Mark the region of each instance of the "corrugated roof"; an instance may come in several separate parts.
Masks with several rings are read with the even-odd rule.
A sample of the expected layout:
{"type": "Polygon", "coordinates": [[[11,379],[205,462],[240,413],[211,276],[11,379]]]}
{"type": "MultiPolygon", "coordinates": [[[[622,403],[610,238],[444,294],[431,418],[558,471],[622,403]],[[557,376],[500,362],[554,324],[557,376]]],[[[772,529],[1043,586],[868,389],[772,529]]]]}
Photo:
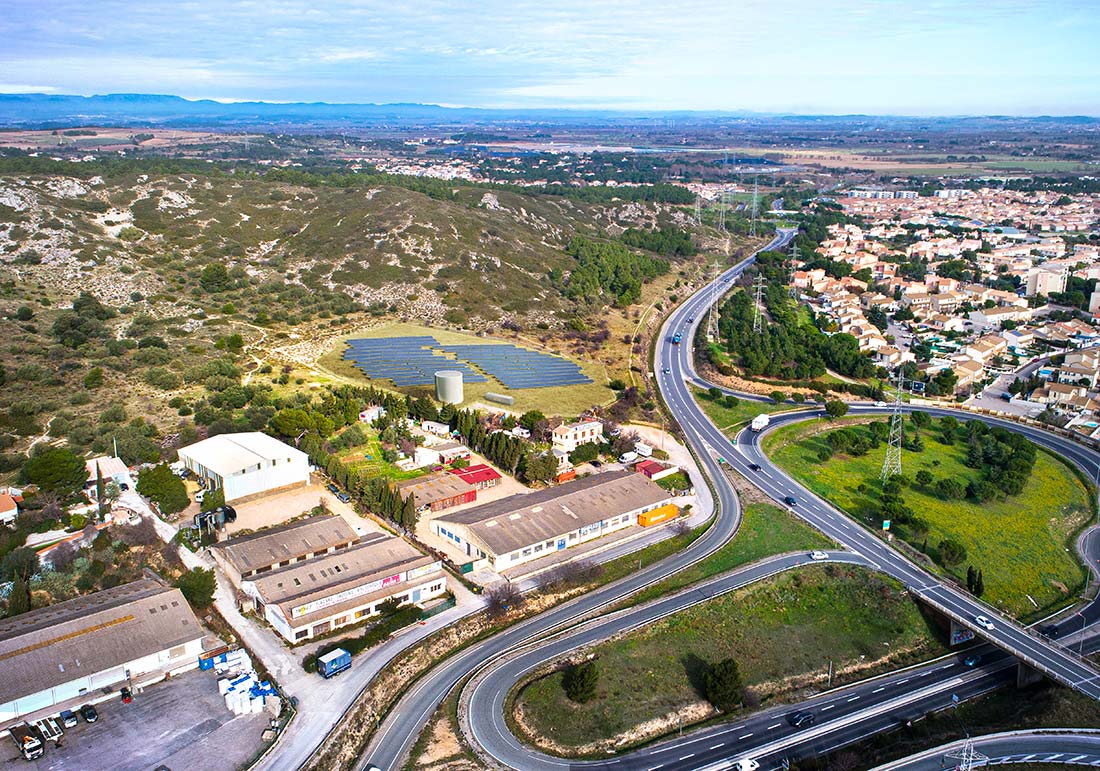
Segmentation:
{"type": "Polygon", "coordinates": [[[419,509],[434,502],[466,494],[475,489],[472,485],[460,478],[445,472],[440,472],[427,476],[404,481],[397,484],[397,488],[403,496],[414,495],[414,506],[419,509]]]}
{"type": "Polygon", "coordinates": [[[342,517],[335,515],[322,515],[304,519],[254,534],[217,543],[212,548],[218,549],[229,563],[239,572],[243,574],[256,569],[277,564],[288,559],[297,559],[314,552],[326,550],[337,545],[356,542],[358,536],[342,517]]]}
{"type": "Polygon", "coordinates": [[[458,477],[467,483],[475,485],[479,483],[501,478],[501,475],[496,470],[485,464],[476,464],[460,469],[452,469],[449,473],[458,477]]]}
{"type": "Polygon", "coordinates": [[[4,703],[201,638],[205,635],[180,590],[150,579],[143,579],[0,621],[0,703],[4,703]]]}
{"type": "Polygon", "coordinates": [[[227,476],[264,462],[306,456],[301,451],[261,432],[238,433],[217,435],[180,449],[179,453],[181,457],[189,457],[199,464],[223,476],[227,476]]]}
{"type": "Polygon", "coordinates": [[[116,457],[101,456],[96,458],[86,460],[85,465],[88,476],[87,481],[91,482],[95,481],[97,476],[96,471],[97,465],[103,478],[110,481],[113,476],[128,473],[128,468],[122,460],[116,457]]]}
{"type": "Polygon", "coordinates": [[[632,510],[669,501],[671,495],[643,475],[624,470],[590,476],[573,482],[524,495],[515,495],[463,511],[439,517],[437,521],[467,526],[491,551],[498,555],[560,536],[577,529],[632,510]]]}

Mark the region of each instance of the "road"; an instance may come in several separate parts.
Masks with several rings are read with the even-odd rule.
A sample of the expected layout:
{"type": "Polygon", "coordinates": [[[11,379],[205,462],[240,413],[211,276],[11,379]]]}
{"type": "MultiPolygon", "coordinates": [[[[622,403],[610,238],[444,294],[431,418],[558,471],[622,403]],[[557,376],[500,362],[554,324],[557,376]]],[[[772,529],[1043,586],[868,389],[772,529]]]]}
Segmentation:
{"type": "MultiPolygon", "coordinates": [[[[1018,763],[1038,764],[1049,763],[1100,766],[1100,732],[1094,731],[1089,732],[1059,729],[1046,731],[1026,732],[1014,732],[976,737],[972,739],[974,749],[986,757],[979,765],[1018,763]]],[[[914,756],[877,767],[871,771],[941,771],[946,767],[951,768],[960,761],[948,758],[948,753],[953,753],[956,759],[964,743],[960,741],[945,745],[914,756]]]]}
{"type": "MultiPolygon", "coordinates": [[[[376,766],[383,769],[392,769],[398,766],[436,708],[458,682],[488,662],[495,660],[516,647],[585,617],[695,563],[723,545],[733,536],[740,522],[739,508],[733,488],[720,483],[717,487],[717,514],[714,524],[684,550],[628,576],[517,624],[449,658],[430,671],[398,701],[374,733],[360,767],[376,766]]],[[[713,456],[700,454],[703,468],[710,479],[721,479],[722,470],[713,456]]],[[[780,248],[792,238],[795,230],[781,231],[761,250],[780,248]]],[[[693,307],[708,291],[704,290],[675,311],[674,317],[683,318],[683,307],[693,307]]],[[[727,271],[722,277],[730,277],[744,271],[747,261],[727,271]]]]}

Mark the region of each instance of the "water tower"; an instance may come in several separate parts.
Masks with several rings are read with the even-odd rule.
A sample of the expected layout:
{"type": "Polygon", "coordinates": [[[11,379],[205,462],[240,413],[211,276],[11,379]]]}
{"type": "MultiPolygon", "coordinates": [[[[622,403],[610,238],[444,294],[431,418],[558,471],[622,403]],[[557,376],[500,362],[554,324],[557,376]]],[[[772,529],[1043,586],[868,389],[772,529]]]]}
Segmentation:
{"type": "Polygon", "coordinates": [[[464,399],[463,390],[463,373],[456,370],[441,370],[434,373],[436,398],[440,403],[457,405],[462,403],[464,399]]]}

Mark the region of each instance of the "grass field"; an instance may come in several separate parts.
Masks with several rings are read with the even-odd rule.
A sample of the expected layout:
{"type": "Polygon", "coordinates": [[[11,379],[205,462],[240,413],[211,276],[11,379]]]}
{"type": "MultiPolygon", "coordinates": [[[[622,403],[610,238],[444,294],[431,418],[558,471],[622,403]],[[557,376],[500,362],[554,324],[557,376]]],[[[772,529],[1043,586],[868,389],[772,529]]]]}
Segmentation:
{"type": "Polygon", "coordinates": [[[723,432],[732,434],[748,423],[759,414],[780,412],[799,408],[795,405],[785,404],[777,404],[771,401],[763,402],[741,399],[735,407],[728,407],[722,402],[711,401],[704,390],[692,387],[696,401],[707,415],[723,432]]]}
{"type": "Polygon", "coordinates": [[[738,661],[744,681],[766,702],[785,690],[782,682],[791,677],[826,673],[831,660],[838,673],[859,667],[863,676],[878,665],[883,666],[941,649],[922,615],[901,586],[872,572],[837,566],[814,566],[776,577],[693,607],[594,648],[600,671],[597,698],[586,704],[572,703],[563,693],[560,672],[535,680],[517,696],[528,726],[562,745],[574,747],[617,736],[644,722],[699,703],[698,679],[706,666],[731,656],[738,661]]]}
{"type": "Polygon", "coordinates": [[[379,476],[396,481],[411,479],[425,474],[424,469],[415,469],[408,471],[403,471],[393,464],[385,462],[382,458],[382,445],[377,436],[368,429],[363,429],[368,435],[368,440],[366,444],[351,448],[340,454],[341,460],[352,470],[368,472],[369,476],[379,476]]]}
{"type": "MultiPolygon", "coordinates": [[[[914,485],[903,490],[904,502],[929,524],[929,553],[935,555],[935,546],[944,538],[955,538],[967,548],[968,558],[949,572],[964,577],[968,563],[983,570],[986,590],[983,599],[1016,616],[1029,617],[1075,597],[1085,581],[1085,572],[1070,549],[1070,539],[1093,513],[1089,493],[1073,471],[1049,453],[1041,451],[1027,485],[1021,495],[980,504],[968,500],[945,500],[934,492],[914,485]]],[[[885,451],[885,444],[858,458],[838,455],[823,463],[817,457],[818,450],[826,446],[821,420],[782,428],[767,438],[764,448],[773,460],[814,491],[873,527],[879,527],[879,479],[885,451]]],[[[926,448],[923,453],[902,452],[902,468],[911,480],[919,469],[927,469],[935,479],[951,477],[965,484],[979,473],[965,466],[966,443],[940,444],[936,429],[921,432],[926,448]]],[[[923,546],[923,537],[912,545],[923,546]]]]}
{"type": "MultiPolygon", "coordinates": [[[[574,416],[595,405],[605,405],[614,399],[614,392],[606,386],[608,379],[603,367],[599,363],[579,361],[583,373],[593,380],[591,384],[515,390],[507,389],[491,378],[486,383],[466,383],[464,387],[465,403],[485,402],[484,394],[491,391],[515,397],[514,410],[520,412],[537,409],[549,415],[574,416]]],[[[378,338],[431,335],[442,344],[478,344],[512,342],[412,324],[396,323],[362,330],[340,337],[332,350],[320,357],[318,364],[337,375],[364,383],[372,382],[382,387],[393,388],[389,380],[371,381],[364,373],[343,358],[347,339],[378,338]]],[[[517,342],[517,344],[560,355],[560,351],[540,349],[536,346],[517,342]]]]}

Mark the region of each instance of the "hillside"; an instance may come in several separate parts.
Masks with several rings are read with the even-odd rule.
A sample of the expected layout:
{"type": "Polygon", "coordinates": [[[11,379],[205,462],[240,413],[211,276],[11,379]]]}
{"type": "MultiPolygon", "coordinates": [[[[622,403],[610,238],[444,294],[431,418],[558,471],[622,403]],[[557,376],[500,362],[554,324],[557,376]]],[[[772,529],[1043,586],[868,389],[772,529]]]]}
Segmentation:
{"type": "Polygon", "coordinates": [[[248,173],[141,174],[130,169],[96,175],[73,163],[74,175],[0,175],[0,327],[4,334],[3,389],[0,404],[0,472],[14,470],[33,442],[67,440],[75,449],[103,451],[117,438],[127,460],[153,459],[159,449],[193,437],[196,430],[262,427],[273,400],[309,390],[314,381],[348,382],[317,363],[342,335],[394,320],[514,336],[576,355],[619,346],[603,363],[609,378],[629,378],[629,368],[644,365],[641,347],[630,340],[643,310],[696,274],[704,256],[666,258],[616,245],[610,238],[628,227],[687,226],[685,215],[667,204],[612,201],[601,203],[466,185],[445,189],[417,182],[353,186],[289,184],[248,173]],[[670,270],[637,293],[614,286],[635,258],[641,266],[668,259],[670,270]],[[614,277],[601,277],[599,260],[610,250],[618,261],[614,277]],[[605,246],[585,250],[569,243],[578,235],[605,246]],[[569,282],[574,274],[586,277],[585,292],[569,282]],[[609,314],[618,294],[631,302],[609,314]]]}

